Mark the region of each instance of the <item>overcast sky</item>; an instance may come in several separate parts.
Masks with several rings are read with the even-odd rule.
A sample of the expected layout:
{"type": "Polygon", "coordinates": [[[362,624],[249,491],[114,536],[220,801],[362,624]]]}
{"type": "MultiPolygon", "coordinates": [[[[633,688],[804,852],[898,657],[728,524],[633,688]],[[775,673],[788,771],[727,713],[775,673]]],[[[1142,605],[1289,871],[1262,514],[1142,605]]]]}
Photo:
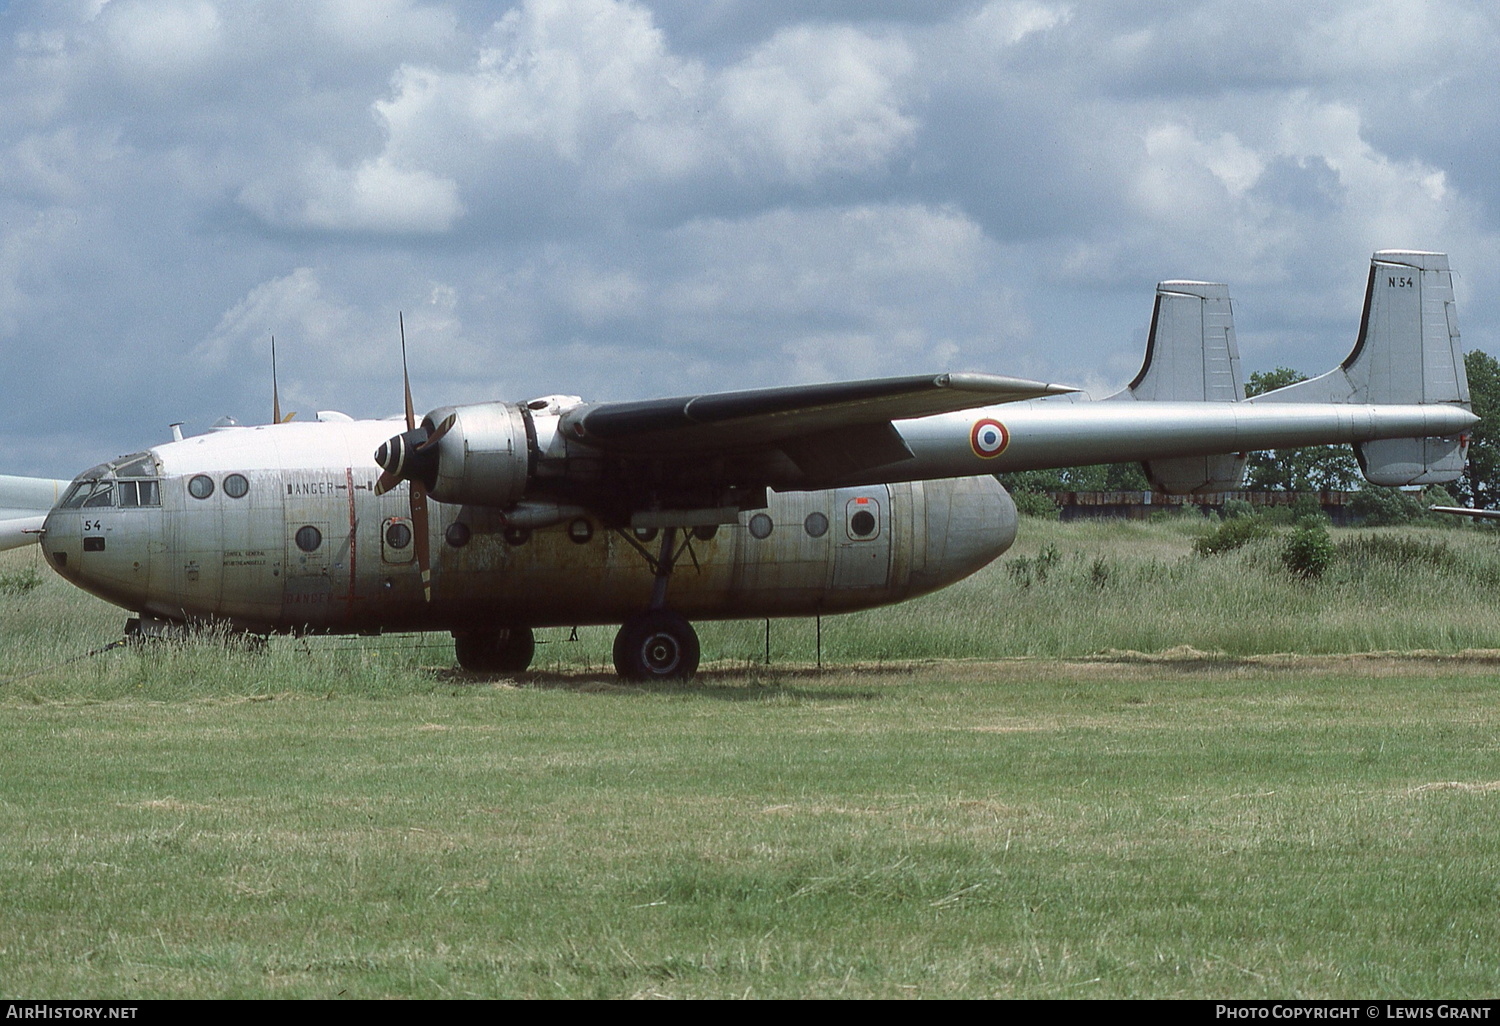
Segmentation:
{"type": "Polygon", "coordinates": [[[943,370],[979,370],[1079,384],[1102,396],[1137,370],[1157,280],[1188,277],[1229,282],[1245,368],[1322,372],[1353,344],[1369,255],[1378,248],[1430,248],[1451,254],[1465,345],[1499,354],[1500,16],[1488,2],[979,2],[972,0],[529,0],[522,2],[131,0],[0,0],[0,371],[4,385],[1,473],[68,476],[102,459],[164,441],[173,420],[196,432],[226,413],[248,424],[270,418],[270,336],[277,338],[283,408],[381,417],[401,408],[397,312],[404,312],[418,407],[561,392],[610,399],[943,370]]]}

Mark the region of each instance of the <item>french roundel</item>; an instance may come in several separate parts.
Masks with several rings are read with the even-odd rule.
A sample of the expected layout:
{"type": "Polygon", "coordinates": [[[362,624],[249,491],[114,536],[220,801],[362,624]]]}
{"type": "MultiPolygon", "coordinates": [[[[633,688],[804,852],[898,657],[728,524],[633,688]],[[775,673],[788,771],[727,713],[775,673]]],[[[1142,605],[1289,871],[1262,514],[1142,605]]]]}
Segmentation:
{"type": "Polygon", "coordinates": [[[1006,428],[998,421],[986,418],[975,423],[971,431],[971,447],[975,454],[981,458],[988,459],[996,457],[1004,452],[1009,442],[1009,434],[1006,428]]]}

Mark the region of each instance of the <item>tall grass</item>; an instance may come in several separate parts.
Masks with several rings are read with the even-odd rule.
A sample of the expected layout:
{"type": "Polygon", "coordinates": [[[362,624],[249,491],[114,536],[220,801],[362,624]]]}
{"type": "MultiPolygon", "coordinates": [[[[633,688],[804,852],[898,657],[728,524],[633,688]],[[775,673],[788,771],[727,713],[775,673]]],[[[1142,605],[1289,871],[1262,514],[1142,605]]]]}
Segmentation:
{"type": "MultiPolygon", "coordinates": [[[[1440,652],[1500,648],[1500,541],[1493,532],[1415,527],[1331,530],[1337,556],[1320,579],[1302,579],[1287,571],[1281,558],[1290,528],[1208,556],[1193,551],[1211,525],[1197,517],[1174,517],[1161,522],[1059,522],[1025,517],[1016,549],[974,576],[946,590],[897,606],[822,619],[822,655],[826,664],[906,662],[911,660],[1082,656],[1121,650],[1156,652],[1183,646],[1235,656],[1272,652],[1339,653],[1416,649],[1440,652]]],[[[171,681],[217,691],[229,680],[237,693],[366,689],[374,693],[402,678],[410,687],[439,686],[453,665],[451,642],[442,634],[374,638],[273,638],[264,653],[223,648],[212,642],[113,653],[90,661],[88,671],[27,677],[28,686],[118,694],[171,681]],[[205,657],[223,661],[215,683],[192,684],[205,657]]],[[[32,552],[0,555],[0,679],[53,667],[118,638],[125,614],[74,590],[41,566],[32,552]]],[[[612,627],[542,630],[533,668],[544,672],[611,671],[612,627]]],[[[706,666],[749,668],[766,664],[766,625],[758,621],[699,624],[706,666]]],[[[817,621],[795,618],[770,622],[771,664],[811,664],[817,657],[817,621]]]]}

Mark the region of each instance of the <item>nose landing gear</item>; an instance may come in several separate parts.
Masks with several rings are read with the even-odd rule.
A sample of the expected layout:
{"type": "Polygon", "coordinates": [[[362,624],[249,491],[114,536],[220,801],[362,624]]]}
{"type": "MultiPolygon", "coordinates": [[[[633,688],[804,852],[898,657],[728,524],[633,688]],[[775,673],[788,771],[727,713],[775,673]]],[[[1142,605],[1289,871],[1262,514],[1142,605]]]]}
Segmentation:
{"type": "Polygon", "coordinates": [[[455,632],[454,639],[456,653],[460,666],[466,671],[478,673],[518,673],[527,669],[534,655],[535,643],[533,631],[529,628],[512,628],[507,629],[467,632],[455,632]]]}

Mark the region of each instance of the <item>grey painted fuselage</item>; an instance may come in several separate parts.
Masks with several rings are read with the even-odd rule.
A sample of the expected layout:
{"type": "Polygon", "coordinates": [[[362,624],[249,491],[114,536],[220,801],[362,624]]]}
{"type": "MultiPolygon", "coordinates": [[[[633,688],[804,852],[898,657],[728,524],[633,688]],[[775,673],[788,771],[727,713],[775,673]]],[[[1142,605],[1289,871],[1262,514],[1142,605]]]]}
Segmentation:
{"type": "MultiPolygon", "coordinates": [[[[373,450],[392,430],[388,421],[227,428],[150,450],[154,474],[130,480],[151,481],[154,504],[139,504],[142,485],[130,484],[133,505],[120,504],[121,477],[106,502],[97,483],[95,499],[50,513],[43,547],[51,564],[73,583],[125,608],[168,621],[219,620],[252,631],[331,632],[480,629],[496,625],[541,627],[621,622],[645,606],[654,580],[648,559],[659,543],[654,533],[609,530],[594,516],[580,515],[537,531],[509,528],[500,510],[435,503],[431,519],[432,601],[425,602],[414,557],[406,487],[376,496],[373,450]]],[[[771,494],[767,507],[693,537],[670,582],[670,604],[684,616],[698,620],[843,612],[895,602],[945,586],[984,566],[1011,545],[1016,527],[1015,505],[991,476],[771,494]]],[[[95,481],[111,481],[111,471],[95,468],[95,481]]]]}

